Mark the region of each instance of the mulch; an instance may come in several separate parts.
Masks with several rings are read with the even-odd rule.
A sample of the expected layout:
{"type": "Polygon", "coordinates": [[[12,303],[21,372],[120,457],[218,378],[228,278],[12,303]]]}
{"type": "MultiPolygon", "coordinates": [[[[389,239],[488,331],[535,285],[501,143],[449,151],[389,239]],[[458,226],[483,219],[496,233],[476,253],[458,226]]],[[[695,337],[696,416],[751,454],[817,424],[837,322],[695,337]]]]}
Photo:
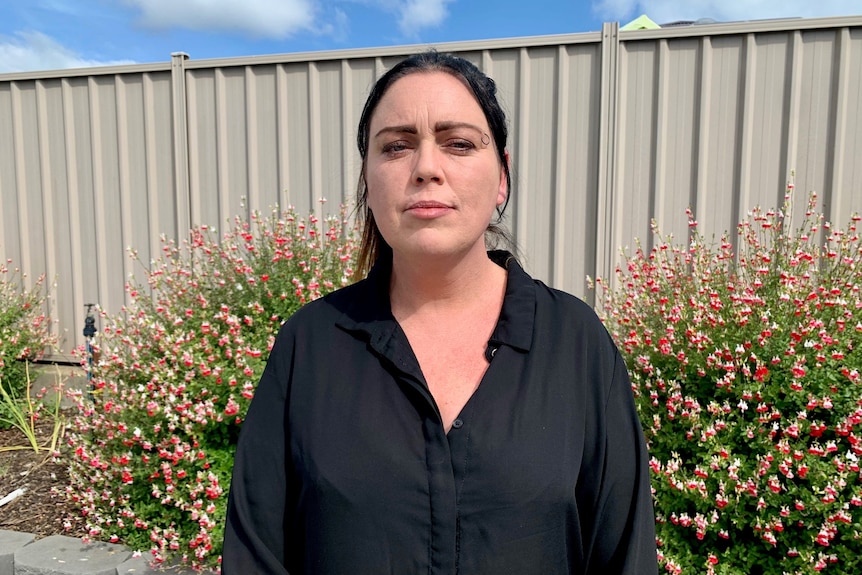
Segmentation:
{"type": "MultiPolygon", "coordinates": [[[[64,535],[72,537],[80,537],[87,534],[80,522],[75,518],[80,515],[75,508],[61,493],[68,483],[67,465],[64,461],[65,444],[59,441],[60,457],[54,458],[44,450],[37,454],[32,449],[12,450],[3,450],[8,447],[28,445],[27,439],[19,429],[0,429],[0,499],[20,488],[25,490],[24,494],[0,507],[0,530],[8,530],[33,534],[40,538],[52,535],[64,535]],[[70,529],[63,528],[66,520],[73,521],[70,529]]],[[[37,423],[37,437],[42,444],[50,440],[53,425],[50,421],[45,420],[37,423]]]]}

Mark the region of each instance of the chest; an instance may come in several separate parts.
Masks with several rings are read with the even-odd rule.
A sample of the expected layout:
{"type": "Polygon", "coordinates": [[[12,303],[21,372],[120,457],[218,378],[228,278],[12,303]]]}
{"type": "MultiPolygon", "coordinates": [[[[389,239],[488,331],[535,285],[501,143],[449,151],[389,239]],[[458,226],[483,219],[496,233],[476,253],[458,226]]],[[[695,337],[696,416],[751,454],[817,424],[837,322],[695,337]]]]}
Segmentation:
{"type": "Polygon", "coordinates": [[[573,546],[565,541],[573,518],[582,512],[576,496],[585,451],[585,410],[558,374],[550,374],[513,349],[502,346],[486,366],[482,382],[465,403],[448,433],[443,429],[428,395],[429,389],[408,373],[366,363],[346,377],[335,376],[295,390],[291,404],[289,484],[297,486],[289,496],[296,506],[292,516],[301,519],[299,539],[317,542],[305,559],[316,565],[316,574],[325,572],[316,562],[339,559],[355,573],[390,573],[392,564],[402,568],[434,549],[430,567],[418,564],[412,573],[454,573],[459,562],[467,573],[502,573],[498,566],[470,567],[469,561],[491,561],[501,557],[509,568],[519,560],[543,573],[559,573],[558,562],[573,546]]]}
{"type": "Polygon", "coordinates": [[[353,573],[389,573],[426,557],[429,548],[432,567],[419,563],[409,572],[454,573],[460,563],[465,573],[486,574],[507,572],[495,564],[479,568],[468,561],[502,561],[510,568],[519,562],[531,566],[518,572],[559,573],[559,561],[576,546],[567,539],[573,532],[572,522],[583,513],[591,513],[579,500],[577,487],[583,480],[584,462],[593,459],[591,444],[601,443],[588,419],[596,411],[583,396],[582,372],[573,362],[550,361],[550,348],[540,348],[527,353],[502,344],[489,362],[484,356],[488,335],[470,339],[469,354],[435,340],[436,347],[410,343],[397,331],[393,337],[371,341],[380,359],[370,358],[366,345],[338,340],[339,358],[300,355],[302,366],[293,373],[289,404],[290,461],[286,467],[297,541],[315,541],[315,547],[304,551],[304,559],[317,573],[345,571],[320,567],[329,560],[352,566],[353,573]],[[464,371],[462,363],[484,366],[472,375],[482,384],[460,398],[459,422],[446,432],[436,409],[442,381],[464,371]],[[449,366],[452,370],[429,367],[420,372],[417,360],[431,366],[449,366]]]}
{"type": "Polygon", "coordinates": [[[467,326],[448,330],[414,330],[407,332],[407,336],[431,395],[439,410],[444,430],[448,432],[451,428],[453,422],[479,387],[489,365],[485,353],[488,338],[483,329],[471,329],[467,326]]]}
{"type": "Polygon", "coordinates": [[[454,368],[429,371],[423,384],[415,367],[409,367],[409,348],[391,355],[395,366],[404,361],[405,371],[385,362],[326,361],[310,372],[324,376],[294,386],[289,416],[292,451],[298,467],[316,478],[312,483],[351,493],[350,499],[373,495],[390,478],[393,482],[383,493],[406,489],[410,492],[439,472],[453,489],[493,493],[497,504],[508,495],[517,500],[526,492],[557,488],[568,493],[575,480],[585,441],[602,441],[586,429],[593,409],[582,395],[584,388],[570,366],[549,366],[542,353],[536,357],[502,345],[488,362],[482,344],[466,360],[466,366],[481,365],[466,386],[452,381],[458,363],[464,356],[447,350],[432,364],[454,368]],[[441,426],[434,403],[442,412],[449,408],[446,426],[441,426]],[[351,370],[338,369],[346,363],[354,365],[351,370]]]}

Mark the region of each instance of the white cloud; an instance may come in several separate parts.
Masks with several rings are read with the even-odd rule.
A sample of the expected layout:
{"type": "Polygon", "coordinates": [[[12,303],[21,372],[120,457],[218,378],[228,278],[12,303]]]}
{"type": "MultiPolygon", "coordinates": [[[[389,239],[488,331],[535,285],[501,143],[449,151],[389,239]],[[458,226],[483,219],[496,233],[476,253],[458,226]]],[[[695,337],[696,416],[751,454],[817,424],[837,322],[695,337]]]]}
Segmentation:
{"type": "Polygon", "coordinates": [[[198,30],[234,31],[261,38],[282,39],[300,30],[314,30],[315,8],[315,0],[257,0],[250,2],[246,0],[125,0],[126,4],[138,7],[141,13],[139,22],[144,26],[158,29],[181,28],[198,30]]]}
{"type": "Polygon", "coordinates": [[[457,0],[338,0],[341,2],[359,5],[371,9],[377,9],[392,15],[396,18],[398,28],[402,38],[388,38],[387,40],[394,42],[399,42],[405,39],[418,40],[422,29],[440,26],[449,16],[448,6],[457,0]]]}
{"type": "Polygon", "coordinates": [[[49,36],[35,31],[23,31],[16,33],[14,37],[6,37],[0,36],[0,73],[5,73],[38,70],[60,69],[128,64],[135,63],[128,60],[102,61],[84,58],[72,50],[64,46],[49,36]]]}
{"type": "Polygon", "coordinates": [[[77,4],[68,0],[38,0],[36,3],[37,6],[47,11],[60,13],[72,16],[77,15],[81,7],[77,4]]]}
{"type": "Polygon", "coordinates": [[[857,0],[784,0],[780,3],[773,0],[593,0],[593,7],[600,16],[608,20],[617,20],[622,23],[643,13],[659,24],[681,20],[696,20],[702,18],[712,18],[718,21],[739,21],[763,19],[800,17],[805,18],[862,14],[862,4],[857,0]]]}
{"type": "Polygon", "coordinates": [[[637,0],[593,0],[593,8],[596,13],[606,21],[611,20],[621,20],[626,18],[635,12],[638,6],[637,0]]]}
{"type": "Polygon", "coordinates": [[[454,0],[407,0],[396,5],[399,16],[399,28],[405,36],[416,37],[420,28],[433,27],[439,26],[448,16],[447,6],[454,0]]]}
{"type": "Polygon", "coordinates": [[[78,16],[81,12],[81,2],[73,0],[37,0],[33,3],[43,10],[67,15],[68,16],[78,16]]]}
{"type": "Polygon", "coordinates": [[[346,13],[342,10],[336,8],[331,16],[325,24],[323,24],[318,28],[317,33],[331,37],[336,43],[344,43],[348,41],[350,33],[350,22],[346,13]]]}

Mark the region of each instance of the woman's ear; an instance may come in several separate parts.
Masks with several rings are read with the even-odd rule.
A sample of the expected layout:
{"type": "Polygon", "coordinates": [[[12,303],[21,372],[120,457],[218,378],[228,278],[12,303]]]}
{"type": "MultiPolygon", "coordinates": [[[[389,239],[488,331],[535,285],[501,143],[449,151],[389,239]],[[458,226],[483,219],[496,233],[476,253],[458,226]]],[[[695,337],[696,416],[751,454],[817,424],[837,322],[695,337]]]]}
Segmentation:
{"type": "Polygon", "coordinates": [[[507,149],[504,153],[503,161],[506,164],[501,164],[500,171],[500,180],[496,205],[499,206],[503,205],[506,201],[508,194],[508,183],[506,175],[508,170],[510,174],[511,166],[509,153],[507,149]]]}

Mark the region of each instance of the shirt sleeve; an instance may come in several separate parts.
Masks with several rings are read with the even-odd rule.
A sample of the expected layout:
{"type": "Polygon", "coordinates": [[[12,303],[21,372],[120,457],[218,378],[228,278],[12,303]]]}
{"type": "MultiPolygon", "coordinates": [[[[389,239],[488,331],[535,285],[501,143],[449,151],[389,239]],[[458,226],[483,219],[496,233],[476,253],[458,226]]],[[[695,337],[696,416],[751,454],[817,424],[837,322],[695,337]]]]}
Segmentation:
{"type": "Polygon", "coordinates": [[[287,375],[290,371],[290,352],[284,337],[279,337],[273,349],[255,393],[241,431],[235,458],[229,497],[223,550],[222,571],[223,575],[289,575],[285,563],[286,450],[287,375]]]}
{"type": "Polygon", "coordinates": [[[600,485],[593,546],[588,574],[593,575],[613,573],[623,575],[649,575],[658,573],[655,533],[655,519],[651,492],[648,454],[641,426],[634,402],[630,381],[623,359],[614,347],[613,354],[613,379],[609,390],[604,421],[606,428],[605,435],[603,476],[600,485]]]}

